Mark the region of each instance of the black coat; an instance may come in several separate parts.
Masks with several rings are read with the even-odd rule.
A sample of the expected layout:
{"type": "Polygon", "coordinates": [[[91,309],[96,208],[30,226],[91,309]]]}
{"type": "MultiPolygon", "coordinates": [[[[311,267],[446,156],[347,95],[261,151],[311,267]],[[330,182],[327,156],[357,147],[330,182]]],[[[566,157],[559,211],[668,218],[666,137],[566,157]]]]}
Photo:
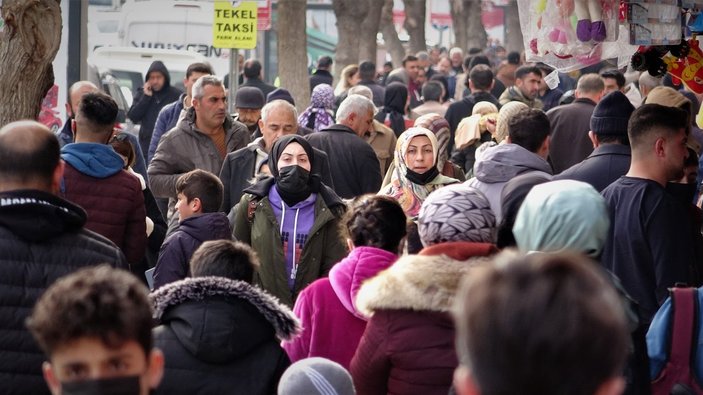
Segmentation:
{"type": "Polygon", "coordinates": [[[333,82],[333,76],[329,71],[325,70],[316,70],[310,77],[310,91],[312,92],[316,85],[323,84],[327,84],[332,86],[333,82]]]}
{"type": "Polygon", "coordinates": [[[268,94],[276,89],[276,87],[268,84],[263,81],[264,80],[258,79],[248,79],[245,83],[240,85],[240,87],[254,87],[259,88],[262,92],[265,99],[268,94]]]}
{"type": "Polygon", "coordinates": [[[299,321],[291,311],[265,292],[244,282],[218,277],[202,277],[187,279],[170,284],[152,294],[156,315],[162,325],[154,329],[155,346],[163,351],[166,360],[164,376],[156,394],[274,394],[281,375],[291,362],[280,345],[280,340],[290,340],[300,332],[299,321]]]}
{"type": "Polygon", "coordinates": [[[25,321],[41,294],[57,279],[84,267],[105,263],[127,269],[126,259],[120,250],[106,238],[83,228],[87,217],[83,209],[67,201],[45,192],[25,190],[0,194],[0,326],[0,394],[49,394],[48,388],[43,378],[41,367],[46,358],[35,343],[30,333],[25,326],[25,321]]]}
{"type": "Polygon", "coordinates": [[[586,159],[581,162],[576,164],[554,177],[554,180],[568,179],[582,181],[591,184],[598,192],[602,192],[606,187],[628,172],[631,160],[631,150],[629,146],[617,144],[604,144],[595,149],[586,159]]]}
{"type": "Polygon", "coordinates": [[[381,187],[382,179],[379,161],[372,147],[348,127],[340,124],[334,124],[327,128],[315,133],[305,136],[312,146],[323,151],[328,155],[335,192],[342,198],[349,199],[367,193],[377,193],[381,187]]]}
{"type": "Polygon", "coordinates": [[[597,103],[587,98],[578,98],[573,103],[556,107],[547,112],[551,127],[551,139],[549,149],[549,159],[553,166],[555,175],[582,161],[593,151],[593,145],[588,135],[590,128],[590,119],[597,103]]]}

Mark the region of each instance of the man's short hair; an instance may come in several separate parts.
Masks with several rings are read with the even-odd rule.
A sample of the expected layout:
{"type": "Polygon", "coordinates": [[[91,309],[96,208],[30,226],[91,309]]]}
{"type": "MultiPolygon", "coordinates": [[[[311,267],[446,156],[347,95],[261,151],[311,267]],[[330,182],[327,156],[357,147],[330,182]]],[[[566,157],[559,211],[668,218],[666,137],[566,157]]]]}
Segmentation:
{"type": "Polygon", "coordinates": [[[332,57],[323,55],[318,58],[316,69],[328,69],[332,66],[333,62],[332,57]]]}
{"type": "Polygon", "coordinates": [[[535,74],[541,77],[542,73],[539,67],[529,64],[531,65],[524,65],[517,68],[515,72],[515,78],[518,79],[524,79],[527,75],[531,74],[535,74]]]}
{"type": "Polygon", "coordinates": [[[449,51],[449,57],[453,56],[454,54],[458,54],[462,56],[463,58],[463,51],[461,48],[457,47],[452,47],[449,51]]]}
{"type": "Polygon", "coordinates": [[[88,122],[89,124],[101,127],[99,131],[102,132],[104,128],[113,129],[119,109],[114,99],[105,93],[98,91],[84,94],[81,99],[76,117],[76,122],[88,122]]]}
{"type": "Polygon", "coordinates": [[[376,108],[371,100],[361,95],[356,94],[347,96],[347,98],[343,100],[336,114],[336,119],[338,123],[341,121],[346,119],[353,113],[359,116],[366,116],[367,112],[375,113],[376,108]]]}
{"type": "Polygon", "coordinates": [[[615,69],[609,69],[611,70],[607,70],[601,71],[600,75],[602,78],[606,78],[615,79],[617,85],[619,89],[623,88],[626,82],[625,76],[619,70],[615,69]]]}
{"type": "Polygon", "coordinates": [[[374,80],[376,76],[376,67],[374,63],[370,61],[364,61],[359,64],[359,73],[360,79],[366,81],[370,80],[374,80]]]}
{"type": "Polygon", "coordinates": [[[297,122],[298,114],[296,108],[286,100],[278,99],[270,102],[263,106],[261,110],[261,118],[265,124],[267,120],[269,115],[274,111],[289,111],[291,115],[297,122]]]}
{"type": "Polygon", "coordinates": [[[197,62],[189,65],[186,71],[186,78],[189,78],[193,73],[210,74],[214,74],[214,73],[211,66],[207,63],[201,62],[197,62]]]}
{"type": "Polygon", "coordinates": [[[470,56],[469,69],[470,71],[474,67],[480,64],[481,64],[485,65],[489,67],[491,66],[490,61],[488,57],[484,55],[472,55],[474,56],[470,56]]]}
{"type": "Polygon", "coordinates": [[[31,315],[27,320],[27,326],[43,351],[50,357],[57,349],[83,338],[99,338],[108,348],[118,348],[127,341],[136,341],[142,348],[147,357],[151,351],[153,343],[151,330],[152,326],[152,312],[146,288],[136,277],[129,272],[102,265],[96,267],[84,268],[58,280],[44,293],[35,306],[31,315]]]}
{"type": "Polygon", "coordinates": [[[431,80],[431,81],[426,82],[422,88],[422,95],[424,101],[439,101],[442,96],[443,88],[440,82],[431,80]]]}
{"type": "Polygon", "coordinates": [[[534,153],[538,152],[544,141],[550,134],[551,131],[549,119],[544,112],[536,109],[524,108],[511,117],[508,121],[508,130],[511,142],[520,146],[534,153]]]}
{"type": "Polygon", "coordinates": [[[414,55],[419,59],[417,60],[424,61],[429,60],[429,55],[427,51],[419,51],[414,55]]]}
{"type": "Polygon", "coordinates": [[[223,82],[216,76],[212,75],[204,75],[199,78],[192,86],[192,97],[198,99],[202,99],[204,95],[204,88],[207,86],[219,86],[224,88],[223,82]]]}
{"type": "Polygon", "coordinates": [[[219,211],[223,200],[223,185],[219,178],[210,172],[200,169],[196,169],[180,176],[176,182],[176,193],[184,195],[189,202],[196,198],[200,199],[203,213],[210,213],[219,211]]]}
{"type": "Polygon", "coordinates": [[[469,75],[469,79],[471,83],[473,83],[474,88],[480,90],[489,90],[494,80],[494,75],[492,71],[489,66],[483,64],[479,64],[471,68],[469,75]]]}
{"type": "Polygon", "coordinates": [[[10,123],[0,129],[0,181],[19,182],[26,182],[32,180],[37,180],[50,185],[55,170],[59,164],[60,158],[60,146],[57,138],[46,126],[35,121],[25,120],[10,123]]]}
{"type": "Polygon", "coordinates": [[[244,64],[243,68],[243,72],[244,76],[248,79],[257,79],[261,76],[262,65],[258,60],[254,59],[248,59],[244,64]]]}
{"type": "Polygon", "coordinates": [[[628,124],[628,138],[633,149],[643,148],[650,143],[650,137],[655,136],[659,137],[663,135],[670,136],[677,134],[683,128],[688,134],[688,114],[684,110],[674,107],[670,107],[657,104],[644,104],[635,110],[630,117],[628,124]]]}
{"type": "Polygon", "coordinates": [[[401,65],[406,66],[406,63],[409,62],[418,61],[418,59],[416,56],[412,55],[407,55],[403,58],[402,63],[403,64],[401,65]]]}
{"type": "Polygon", "coordinates": [[[373,100],[373,93],[369,87],[365,85],[364,85],[359,84],[352,87],[347,91],[348,95],[357,94],[365,97],[371,100],[373,100]]]}
{"type": "Polygon", "coordinates": [[[581,76],[578,81],[576,90],[580,93],[585,94],[595,94],[602,93],[605,87],[603,79],[599,75],[595,73],[589,73],[581,76]]]}
{"type": "Polygon", "coordinates": [[[596,263],[580,255],[564,253],[517,256],[513,253],[499,256],[494,265],[478,268],[468,275],[456,298],[454,314],[457,331],[456,340],[457,355],[461,365],[468,369],[481,394],[559,394],[594,395],[602,384],[620,375],[625,362],[629,340],[623,304],[616,292],[596,263]]]}
{"type": "Polygon", "coordinates": [[[252,283],[254,272],[259,268],[259,261],[254,251],[247,245],[243,243],[227,240],[215,240],[204,242],[194,253],[190,262],[190,271],[193,277],[215,276],[252,283]]]}

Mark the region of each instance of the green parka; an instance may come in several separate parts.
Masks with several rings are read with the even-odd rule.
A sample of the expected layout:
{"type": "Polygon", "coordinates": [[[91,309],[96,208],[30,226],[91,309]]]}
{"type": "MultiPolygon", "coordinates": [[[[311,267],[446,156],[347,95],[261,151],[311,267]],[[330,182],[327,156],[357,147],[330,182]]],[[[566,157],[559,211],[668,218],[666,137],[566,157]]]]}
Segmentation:
{"type": "Polygon", "coordinates": [[[249,189],[235,208],[233,235],[235,239],[250,245],[257,254],[261,265],[254,277],[254,283],[276,297],[283,303],[292,307],[300,291],[317,279],[328,275],[331,268],[347,254],[347,247],[339,232],[339,223],[346,210],[344,203],[328,188],[324,186],[315,203],[315,218],[307,240],[304,245],[296,276],[293,292],[289,289],[285,265],[285,258],[278,223],[268,198],[268,191],[273,185],[273,179],[263,181],[249,189]]]}

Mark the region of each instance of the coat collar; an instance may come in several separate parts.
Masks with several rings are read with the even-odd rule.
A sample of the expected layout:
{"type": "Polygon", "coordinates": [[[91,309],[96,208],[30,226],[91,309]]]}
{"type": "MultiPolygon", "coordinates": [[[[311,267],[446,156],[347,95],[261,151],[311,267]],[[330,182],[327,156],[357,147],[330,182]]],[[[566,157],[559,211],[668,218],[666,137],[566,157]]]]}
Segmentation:
{"type": "Polygon", "coordinates": [[[300,333],[301,329],[299,320],[288,307],[280,303],[277,299],[265,292],[245,282],[232,280],[221,277],[195,277],[182,280],[165,285],[150,295],[154,308],[154,318],[160,319],[168,308],[191,301],[201,301],[213,297],[226,297],[240,299],[248,302],[258,310],[262,315],[274,328],[278,337],[283,340],[290,340],[300,333]]]}

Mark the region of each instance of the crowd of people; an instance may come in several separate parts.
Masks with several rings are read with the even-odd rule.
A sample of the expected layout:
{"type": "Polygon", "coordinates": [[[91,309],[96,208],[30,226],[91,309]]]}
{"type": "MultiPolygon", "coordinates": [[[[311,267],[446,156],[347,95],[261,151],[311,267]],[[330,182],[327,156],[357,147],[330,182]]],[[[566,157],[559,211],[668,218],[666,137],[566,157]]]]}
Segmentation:
{"type": "Polygon", "coordinates": [[[646,394],[666,363],[649,364],[646,332],[674,285],[703,286],[703,214],[697,201],[703,133],[695,121],[701,97],[643,72],[637,76],[610,68],[582,71],[579,76],[557,73],[547,65],[525,63],[517,53],[430,49],[404,58],[399,68],[366,61],[344,67],[334,87],[333,58],[322,56],[310,78],[311,105],[299,114],[288,90],[265,83],[258,60],[245,61],[232,115],[227,110],[227,87],[204,62],[188,66],[182,93],[171,87],[168,69],[156,60],[149,69],[128,116],[140,125],[138,137],[116,129],[117,103],[87,80],[74,83],[69,92],[67,125],[56,136],[36,121],[16,121],[0,128],[0,240],[3,264],[0,279],[0,394],[186,393],[279,394],[646,394]],[[549,88],[544,79],[558,74],[560,86],[549,88]]]}

